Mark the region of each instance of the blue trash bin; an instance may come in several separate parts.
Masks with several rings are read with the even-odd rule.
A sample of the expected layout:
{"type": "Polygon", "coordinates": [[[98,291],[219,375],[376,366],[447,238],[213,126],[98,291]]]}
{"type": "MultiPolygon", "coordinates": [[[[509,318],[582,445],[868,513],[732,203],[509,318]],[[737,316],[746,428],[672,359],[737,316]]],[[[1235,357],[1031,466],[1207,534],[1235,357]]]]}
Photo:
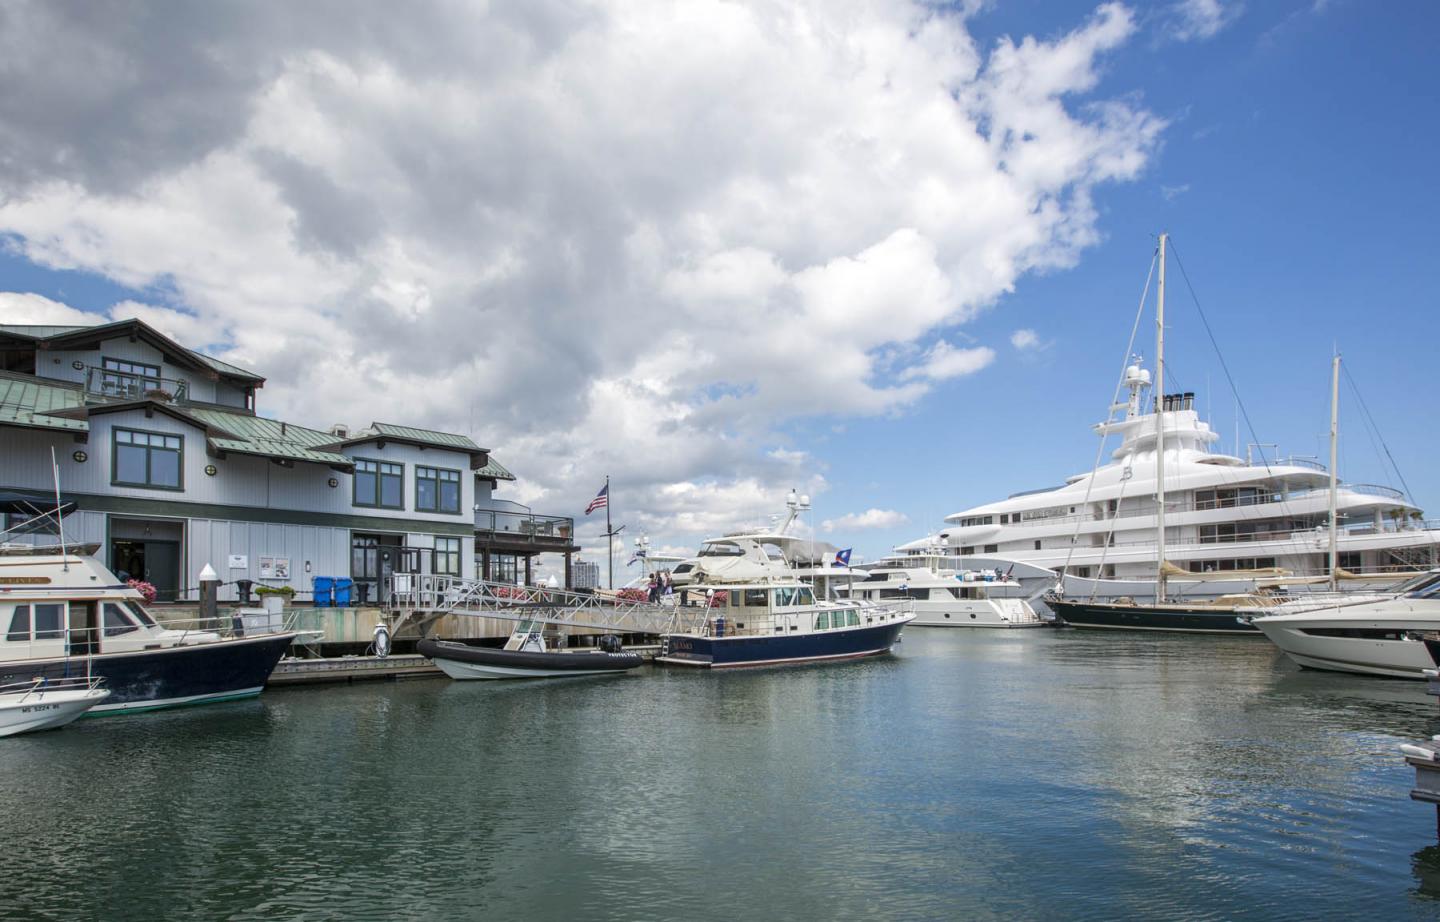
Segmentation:
{"type": "Polygon", "coordinates": [[[337,577],[334,581],[334,587],[333,602],[336,607],[351,607],[352,601],[353,579],[346,577],[337,577]]]}
{"type": "Polygon", "coordinates": [[[334,592],[335,579],[327,576],[316,576],[312,578],[313,594],[313,603],[315,607],[330,607],[335,604],[333,596],[334,592]]]}

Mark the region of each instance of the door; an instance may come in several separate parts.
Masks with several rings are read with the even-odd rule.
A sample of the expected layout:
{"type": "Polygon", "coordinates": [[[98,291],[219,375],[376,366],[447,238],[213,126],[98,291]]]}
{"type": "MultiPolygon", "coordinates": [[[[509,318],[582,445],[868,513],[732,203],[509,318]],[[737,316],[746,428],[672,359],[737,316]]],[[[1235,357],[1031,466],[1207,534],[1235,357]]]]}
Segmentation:
{"type": "Polygon", "coordinates": [[[69,607],[68,639],[69,643],[69,656],[87,656],[100,652],[99,648],[96,615],[96,604],[92,602],[86,603],[72,602],[69,607]]]}
{"type": "Polygon", "coordinates": [[[145,540],[143,544],[143,553],[145,580],[156,587],[158,601],[176,601],[180,585],[180,546],[177,542],[145,540]]]}

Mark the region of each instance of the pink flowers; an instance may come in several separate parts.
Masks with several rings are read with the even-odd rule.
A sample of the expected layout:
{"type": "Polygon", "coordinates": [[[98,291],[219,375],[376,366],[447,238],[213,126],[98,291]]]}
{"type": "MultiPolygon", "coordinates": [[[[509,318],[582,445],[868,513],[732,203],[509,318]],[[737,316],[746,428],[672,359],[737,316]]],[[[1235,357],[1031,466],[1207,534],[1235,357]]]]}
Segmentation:
{"type": "Polygon", "coordinates": [[[150,604],[154,602],[157,595],[157,591],[154,585],[145,581],[135,579],[131,579],[126,582],[128,587],[140,592],[146,604],[150,604]]]}
{"type": "Polygon", "coordinates": [[[616,596],[616,601],[629,602],[643,602],[648,601],[648,595],[646,590],[638,588],[625,588],[617,591],[616,596]]]}

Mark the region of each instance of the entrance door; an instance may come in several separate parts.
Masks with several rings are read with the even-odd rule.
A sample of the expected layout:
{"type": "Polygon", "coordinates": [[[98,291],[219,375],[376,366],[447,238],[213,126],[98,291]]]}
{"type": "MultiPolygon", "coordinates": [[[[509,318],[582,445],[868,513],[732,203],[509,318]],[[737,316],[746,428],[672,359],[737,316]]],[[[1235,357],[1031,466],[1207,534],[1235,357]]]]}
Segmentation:
{"type": "Polygon", "coordinates": [[[382,593],[386,592],[389,577],[399,568],[402,538],[398,535],[352,533],[352,578],[355,582],[361,604],[383,602],[382,593]]]}
{"type": "Polygon", "coordinates": [[[180,546],[178,542],[137,538],[116,538],[111,541],[111,555],[112,569],[122,580],[133,579],[151,583],[157,589],[157,601],[165,602],[176,600],[180,584],[180,546]]]}

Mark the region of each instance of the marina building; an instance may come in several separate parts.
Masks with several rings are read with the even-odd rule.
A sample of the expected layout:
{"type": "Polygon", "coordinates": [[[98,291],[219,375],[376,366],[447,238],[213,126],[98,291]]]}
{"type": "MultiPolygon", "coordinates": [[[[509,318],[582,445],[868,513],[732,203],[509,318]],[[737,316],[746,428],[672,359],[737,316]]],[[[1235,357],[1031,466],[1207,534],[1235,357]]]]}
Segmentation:
{"type": "Polygon", "coordinates": [[[420,572],[527,582],[537,554],[563,554],[569,583],[574,521],[494,498],[496,486],[515,477],[468,436],[378,421],[360,430],[338,425],[322,430],[257,415],[259,375],[183,346],[137,319],[92,326],[0,326],[0,495],[52,508],[56,478],[68,511],[64,518],[66,541],[98,545],[98,556],[112,571],[153,583],[161,601],[196,599],[195,573],[210,563],[223,581],[222,600],[238,598],[237,581],[294,588],[299,599],[309,598],[313,577],[350,577],[359,600],[377,602],[390,573],[420,572]]]}

